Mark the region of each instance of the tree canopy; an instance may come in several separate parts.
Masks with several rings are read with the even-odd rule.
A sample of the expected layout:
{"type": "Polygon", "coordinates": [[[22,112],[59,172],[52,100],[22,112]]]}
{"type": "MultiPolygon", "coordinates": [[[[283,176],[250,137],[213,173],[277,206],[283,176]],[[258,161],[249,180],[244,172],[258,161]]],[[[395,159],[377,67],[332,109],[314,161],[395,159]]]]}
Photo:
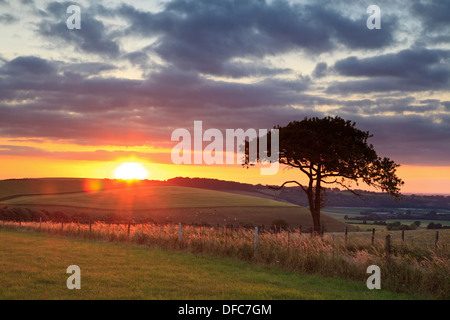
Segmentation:
{"type": "Polygon", "coordinates": [[[307,194],[315,231],[319,233],[321,229],[320,220],[320,210],[324,203],[323,185],[337,184],[356,194],[351,187],[353,182],[357,185],[362,182],[377,189],[386,192],[397,199],[401,199],[400,188],[404,182],[397,176],[396,171],[399,165],[388,158],[382,158],[378,156],[372,144],[368,144],[368,139],[372,137],[370,133],[357,129],[355,122],[347,121],[339,117],[330,117],[320,118],[305,118],[301,121],[293,121],[285,126],[275,126],[279,131],[279,163],[297,169],[308,178],[308,184],[303,184],[294,180],[285,182],[279,187],[272,187],[278,190],[290,183],[295,183],[307,194]]]}

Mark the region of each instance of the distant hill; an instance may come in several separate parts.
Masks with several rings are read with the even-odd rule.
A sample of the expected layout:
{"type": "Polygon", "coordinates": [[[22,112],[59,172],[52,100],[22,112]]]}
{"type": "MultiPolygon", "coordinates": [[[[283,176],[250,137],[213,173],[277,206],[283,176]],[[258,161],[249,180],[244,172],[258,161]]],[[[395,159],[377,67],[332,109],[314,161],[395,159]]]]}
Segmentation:
{"type": "MultiPolygon", "coordinates": [[[[395,199],[384,193],[356,190],[362,197],[357,197],[348,191],[342,191],[336,188],[325,188],[327,196],[326,207],[363,207],[386,208],[410,208],[433,209],[439,209],[450,210],[450,196],[436,195],[405,195],[402,200],[395,202],[395,199]]],[[[255,196],[270,198],[280,201],[285,201],[307,207],[308,203],[306,195],[297,187],[287,187],[277,191],[272,190],[267,187],[260,184],[256,185],[212,179],[196,178],[183,178],[179,177],[166,181],[170,184],[215,190],[221,190],[231,192],[245,192],[250,193],[255,196]]]]}
{"type": "MultiPolygon", "coordinates": [[[[292,228],[301,226],[307,231],[312,225],[312,220],[308,209],[294,204],[261,197],[256,197],[251,194],[239,194],[219,190],[225,182],[209,181],[209,187],[199,188],[202,184],[200,180],[194,179],[197,187],[179,184],[189,184],[188,180],[178,179],[167,181],[154,181],[148,180],[129,182],[117,180],[101,179],[21,179],[0,181],[0,219],[25,219],[78,220],[95,219],[117,221],[131,220],[164,223],[183,223],[209,225],[259,226],[264,225],[268,228],[277,220],[283,220],[292,228]]],[[[346,224],[324,215],[323,222],[326,231],[343,231],[346,224]]],[[[247,186],[242,185],[242,192],[251,185],[247,186]]]]}
{"type": "MultiPolygon", "coordinates": [[[[122,180],[106,179],[48,178],[46,179],[12,179],[0,181],[0,201],[25,195],[38,194],[53,194],[85,192],[100,190],[108,190],[122,188],[130,184],[122,180]],[[54,181],[58,181],[57,188],[54,181]]],[[[436,195],[405,195],[403,199],[397,202],[391,197],[384,193],[356,190],[363,197],[356,197],[350,192],[337,189],[325,188],[327,195],[326,207],[362,207],[385,208],[404,208],[437,209],[450,210],[450,196],[436,195]]],[[[152,180],[139,181],[136,186],[174,185],[235,193],[286,202],[307,207],[308,203],[306,196],[298,187],[287,187],[276,192],[261,184],[256,185],[215,179],[177,177],[166,181],[152,180]]]]}

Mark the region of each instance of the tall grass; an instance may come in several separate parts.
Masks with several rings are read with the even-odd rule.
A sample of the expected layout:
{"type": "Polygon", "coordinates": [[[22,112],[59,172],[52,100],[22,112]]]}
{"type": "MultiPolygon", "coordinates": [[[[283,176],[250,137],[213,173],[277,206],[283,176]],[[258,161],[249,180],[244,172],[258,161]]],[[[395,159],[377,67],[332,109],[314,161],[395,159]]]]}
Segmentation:
{"type": "MultiPolygon", "coordinates": [[[[251,229],[243,229],[233,230],[222,228],[183,226],[181,242],[178,238],[178,225],[140,224],[133,225],[121,224],[93,223],[92,225],[76,223],[34,222],[11,222],[1,221],[0,228],[27,231],[34,231],[72,236],[93,240],[127,242],[159,249],[182,250],[196,254],[218,257],[229,257],[260,264],[277,266],[286,270],[302,273],[317,274],[328,277],[333,276],[365,282],[368,276],[366,272],[368,266],[375,264],[381,268],[381,281],[382,289],[397,292],[417,295],[426,298],[450,299],[450,253],[448,242],[440,241],[439,247],[434,247],[433,234],[427,230],[414,231],[416,241],[400,241],[398,236],[392,243],[390,259],[385,258],[385,243],[383,238],[378,237],[373,244],[369,233],[352,233],[346,241],[342,234],[327,234],[321,237],[302,234],[297,230],[293,232],[280,232],[276,233],[264,232],[258,235],[258,248],[254,250],[255,231],[251,229]]],[[[446,236],[450,235],[446,230],[441,232],[446,236]]]]}

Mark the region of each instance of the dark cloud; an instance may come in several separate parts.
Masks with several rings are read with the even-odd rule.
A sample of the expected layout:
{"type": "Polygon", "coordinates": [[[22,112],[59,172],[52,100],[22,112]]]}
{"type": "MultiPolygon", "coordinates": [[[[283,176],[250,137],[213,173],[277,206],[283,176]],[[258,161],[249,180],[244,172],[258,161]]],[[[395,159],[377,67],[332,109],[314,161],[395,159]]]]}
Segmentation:
{"type": "Polygon", "coordinates": [[[95,62],[89,62],[91,63],[85,62],[87,63],[83,63],[63,64],[60,68],[62,72],[74,74],[85,75],[97,75],[105,71],[108,71],[117,69],[118,68],[114,65],[105,63],[95,62]]]}
{"type": "Polygon", "coordinates": [[[140,51],[136,51],[125,54],[124,56],[132,65],[145,66],[149,59],[148,55],[144,52],[140,51]]]}
{"type": "Polygon", "coordinates": [[[317,64],[312,74],[313,77],[316,78],[321,78],[325,76],[326,76],[327,70],[327,64],[324,62],[322,62],[317,64]]]}
{"type": "Polygon", "coordinates": [[[0,101],[28,101],[9,105],[0,105],[0,131],[3,136],[14,137],[38,137],[65,140],[82,144],[105,144],[130,145],[148,143],[150,138],[155,142],[167,141],[168,132],[164,128],[172,126],[176,123],[185,124],[188,119],[191,124],[196,118],[215,119],[228,123],[235,117],[237,110],[247,109],[246,114],[259,113],[264,114],[264,109],[270,107],[283,107],[297,102],[301,92],[308,88],[310,78],[300,78],[291,81],[272,79],[268,79],[252,84],[235,83],[206,79],[194,73],[167,68],[153,74],[146,81],[111,78],[89,77],[98,70],[110,69],[109,65],[100,63],[80,64],[63,64],[59,62],[53,62],[34,57],[19,57],[5,64],[0,70],[0,88],[5,88],[5,91],[0,90],[0,101]],[[17,76],[18,72],[23,70],[32,74],[42,75],[46,73],[46,77],[17,76]]]}
{"type": "Polygon", "coordinates": [[[442,103],[444,106],[446,111],[450,111],[450,101],[444,101],[446,102],[442,102],[442,103]]]}
{"type": "Polygon", "coordinates": [[[346,94],[352,92],[368,93],[373,92],[396,91],[420,91],[448,89],[450,77],[450,69],[449,65],[450,51],[433,49],[407,49],[396,53],[388,54],[367,58],[359,58],[354,56],[340,60],[335,63],[334,68],[340,75],[350,77],[366,77],[367,79],[338,82],[329,86],[326,92],[346,94]]]}
{"type": "Polygon", "coordinates": [[[19,19],[17,17],[7,13],[5,14],[1,14],[0,17],[0,24],[11,24],[19,21],[19,19]]]}
{"type": "MultiPolygon", "coordinates": [[[[182,72],[173,68],[163,69],[145,81],[105,78],[90,79],[81,75],[76,83],[58,70],[70,68],[59,63],[37,60],[37,65],[52,67],[43,69],[51,72],[60,86],[56,91],[39,84],[33,87],[25,82],[23,91],[16,82],[15,96],[20,97],[24,90],[35,98],[32,102],[10,105],[0,104],[0,133],[2,137],[44,139],[93,145],[149,145],[171,147],[170,136],[174,129],[181,127],[191,129],[194,120],[203,120],[205,128],[271,128],[276,124],[284,125],[293,120],[299,120],[306,116],[324,116],[329,114],[313,110],[314,106],[338,104],[339,108],[334,113],[348,119],[355,120],[360,128],[374,133],[373,141],[380,154],[388,156],[399,162],[413,164],[444,164],[450,155],[449,136],[449,116],[443,115],[438,118],[424,115],[430,111],[435,111],[443,105],[448,107],[448,102],[435,99],[417,100],[411,97],[399,98],[368,99],[353,101],[334,100],[305,94],[310,79],[306,78],[295,81],[266,80],[251,84],[242,84],[209,80],[191,72],[182,72]],[[414,110],[416,115],[405,114],[414,110]],[[363,118],[362,114],[372,116],[363,118]]],[[[35,153],[39,151],[19,148],[2,151],[17,154],[35,153]]],[[[56,157],[89,157],[81,154],[65,155],[52,153],[41,156],[56,157]]],[[[5,66],[23,65],[20,60],[8,62],[5,66]]],[[[111,154],[97,154],[94,158],[108,158],[111,154]]],[[[4,73],[2,77],[13,78],[12,73],[4,73]]],[[[36,61],[28,57],[24,60],[36,61]]]]}
{"type": "MultiPolygon", "coordinates": [[[[394,20],[389,18],[384,19],[383,29],[374,34],[366,26],[366,17],[362,16],[354,21],[320,2],[313,5],[290,4],[285,1],[268,2],[257,0],[242,1],[238,0],[222,1],[194,0],[196,1],[176,0],[167,3],[163,11],[156,13],[141,11],[127,5],[120,6],[114,13],[129,21],[130,27],[125,31],[126,35],[140,35],[144,37],[159,37],[152,49],[163,59],[184,70],[190,70],[208,74],[236,77],[262,74],[258,68],[249,68],[243,69],[238,65],[231,68],[234,58],[256,58],[261,59],[265,57],[297,50],[312,54],[318,54],[329,51],[341,44],[352,49],[377,49],[391,45],[393,41],[394,20]],[[246,70],[237,73],[237,69],[246,70]]],[[[277,69],[270,69],[270,73],[277,73],[277,69]]],[[[360,9],[365,13],[365,8],[360,9]]]]}
{"type": "Polygon", "coordinates": [[[450,118],[447,114],[435,119],[418,115],[386,116],[380,116],[362,117],[354,116],[350,118],[356,121],[359,128],[370,131],[375,136],[371,139],[378,153],[392,158],[396,161],[404,164],[423,165],[435,165],[448,166],[448,160],[450,156],[450,118]]]}
{"type": "Polygon", "coordinates": [[[422,20],[424,28],[429,31],[443,31],[442,28],[450,28],[450,1],[422,1],[414,0],[411,5],[414,16],[419,18],[422,20]]]}
{"type": "Polygon", "coordinates": [[[37,57],[31,56],[22,56],[14,59],[4,64],[0,69],[0,74],[16,76],[20,77],[33,75],[38,76],[43,76],[56,73],[56,68],[45,60],[37,57]]]}
{"type": "Polygon", "coordinates": [[[67,28],[66,21],[69,16],[66,11],[69,6],[77,3],[67,2],[50,2],[47,7],[45,13],[52,18],[44,19],[39,25],[37,32],[41,35],[53,41],[57,40],[61,43],[61,47],[66,46],[65,50],[69,50],[66,45],[72,46],[81,52],[88,53],[92,53],[111,58],[117,58],[120,53],[120,48],[113,36],[108,31],[103,22],[94,17],[95,10],[88,10],[81,7],[81,30],[71,30],[67,28]]]}
{"type": "Polygon", "coordinates": [[[421,22],[421,29],[416,31],[421,35],[417,40],[417,44],[428,44],[432,45],[441,44],[450,44],[450,1],[422,1],[416,0],[411,2],[411,12],[413,17],[421,22]]]}

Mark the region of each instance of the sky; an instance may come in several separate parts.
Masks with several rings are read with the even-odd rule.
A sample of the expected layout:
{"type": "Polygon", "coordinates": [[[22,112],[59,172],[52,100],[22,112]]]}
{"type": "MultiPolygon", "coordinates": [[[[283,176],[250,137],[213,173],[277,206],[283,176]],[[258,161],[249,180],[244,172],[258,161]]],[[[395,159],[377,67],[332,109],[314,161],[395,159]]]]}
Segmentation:
{"type": "Polygon", "coordinates": [[[78,1],[0,0],[0,178],[73,177],[114,178],[114,170],[125,161],[141,162],[149,172],[149,179],[167,179],[178,176],[204,177],[252,183],[271,184],[302,178],[300,172],[283,168],[275,176],[264,176],[255,168],[245,169],[238,165],[175,165],[171,160],[171,151],[177,143],[171,140],[172,132],[178,128],[193,130],[193,121],[202,121],[204,129],[268,129],[307,117],[339,116],[356,122],[358,128],[374,134],[370,141],[379,155],[388,157],[401,165],[397,172],[405,182],[403,193],[450,193],[450,1],[305,1],[254,0],[78,1]],[[380,8],[381,29],[368,29],[368,8],[373,3],[380,8]],[[67,22],[72,13],[66,10],[71,5],[79,5],[81,29],[68,29],[67,22]]]}

